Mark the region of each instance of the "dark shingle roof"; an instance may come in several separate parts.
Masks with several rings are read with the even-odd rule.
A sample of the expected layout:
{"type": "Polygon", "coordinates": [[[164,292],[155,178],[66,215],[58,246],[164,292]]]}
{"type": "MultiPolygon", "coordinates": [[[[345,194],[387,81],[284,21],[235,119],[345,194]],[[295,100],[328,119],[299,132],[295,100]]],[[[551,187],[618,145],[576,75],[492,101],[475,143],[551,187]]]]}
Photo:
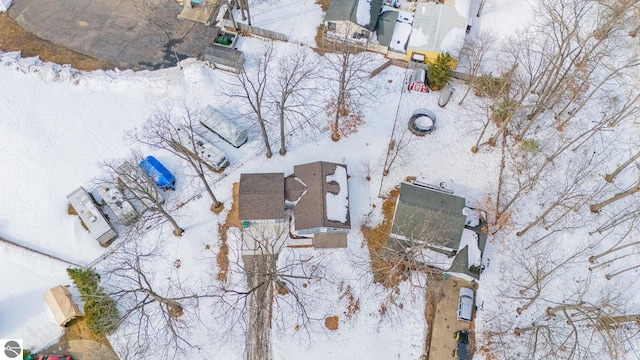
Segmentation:
{"type": "Polygon", "coordinates": [[[376,28],[376,31],[378,42],[383,45],[388,46],[390,45],[393,35],[398,16],[398,11],[384,11],[379,17],[376,28]]]}
{"type": "Polygon", "coordinates": [[[465,199],[457,196],[402,182],[394,216],[392,234],[399,235],[409,239],[423,241],[428,244],[457,250],[460,243],[463,229],[465,225],[466,217],[463,213],[465,205],[465,199]]]}
{"type": "Polygon", "coordinates": [[[346,165],[342,165],[326,162],[315,162],[313,163],[298,165],[294,167],[294,174],[306,187],[306,191],[295,206],[295,226],[296,230],[310,229],[324,227],[331,228],[350,229],[350,222],[348,211],[345,224],[337,221],[332,221],[327,219],[326,198],[326,192],[336,193],[341,189],[335,184],[330,184],[326,182],[326,176],[334,173],[337,166],[342,166],[346,169],[346,165]]]}
{"type": "Polygon", "coordinates": [[[293,202],[297,201],[304,192],[306,190],[306,186],[297,179],[296,179],[294,175],[291,175],[285,178],[285,199],[288,201],[293,202]]]}
{"type": "Polygon", "coordinates": [[[246,220],[284,219],[284,173],[260,173],[258,174],[241,174],[239,190],[239,220],[246,220]]]}
{"type": "MultiPolygon", "coordinates": [[[[350,21],[358,25],[357,18],[357,9],[359,0],[332,0],[325,16],[325,21],[350,21]]],[[[369,30],[373,31],[376,25],[378,17],[382,8],[383,0],[370,0],[370,24],[360,25],[369,30]]]]}

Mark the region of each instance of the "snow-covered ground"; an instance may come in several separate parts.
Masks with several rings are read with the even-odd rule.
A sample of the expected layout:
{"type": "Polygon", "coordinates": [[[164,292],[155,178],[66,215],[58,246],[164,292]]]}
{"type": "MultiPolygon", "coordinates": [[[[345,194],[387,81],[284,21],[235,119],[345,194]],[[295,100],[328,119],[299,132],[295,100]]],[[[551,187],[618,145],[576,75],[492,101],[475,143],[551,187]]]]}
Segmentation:
{"type": "MultiPolygon", "coordinates": [[[[287,156],[279,156],[274,144],[274,158],[266,160],[257,128],[250,129],[249,142],[239,149],[218,141],[232,163],[223,176],[217,176],[213,190],[227,208],[220,216],[210,213],[208,196],[192,197],[202,191],[190,175],[188,167],[170,153],[142,148],[145,154],[155,155],[177,177],[176,191],[167,193],[169,203],[187,203],[175,212],[176,220],[186,231],[182,238],[174,238],[168,226],[148,230],[145,246],[159,239],[163,249],[152,264],[157,280],[169,276],[195,288],[211,280],[217,272],[216,257],[219,250],[218,226],[230,207],[232,185],[243,172],[283,172],[289,176],[294,165],[321,160],[346,164],[348,169],[349,204],[352,228],[346,250],[286,249],[282,257],[313,256],[322,261],[325,279],[308,283],[305,295],[311,320],[304,329],[297,329],[299,315],[277,308],[278,321],[273,333],[275,359],[416,359],[423,353],[425,329],[423,291],[404,282],[398,290],[403,306],[382,317],[380,309],[386,298],[386,290],[372,282],[366,245],[359,228],[364,221],[380,222],[381,195],[386,193],[409,175],[425,183],[442,184],[467,200],[468,205],[482,210],[488,197],[495,195],[500,154],[496,151],[469,152],[480,132],[479,119],[486,115],[457,104],[466,86],[454,80],[455,93],[445,110],[437,106],[438,94],[404,93],[405,69],[390,67],[369,81],[377,96],[363,104],[364,124],[352,135],[333,143],[326,132],[300,137],[291,135],[287,156]],[[420,138],[412,136],[406,151],[396,161],[387,177],[381,175],[391,134],[406,131],[408,119],[416,108],[430,108],[437,116],[435,133],[420,138]],[[349,318],[344,293],[348,285],[360,308],[349,318]],[[339,315],[339,329],[330,332],[324,325],[325,316],[339,315]],[[370,166],[373,170],[370,181],[365,180],[370,166]]],[[[192,60],[182,61],[182,67],[151,72],[111,71],[78,72],[68,67],[20,58],[17,53],[0,53],[0,237],[76,263],[87,265],[106,253],[67,211],[66,195],[79,186],[90,188],[103,173],[99,162],[126,156],[134,146],[123,139],[124,134],[141,125],[153,112],[168,105],[178,110],[184,103],[198,107],[210,104],[240,115],[246,110],[228,102],[228,84],[237,81],[233,76],[192,60]]],[[[48,288],[71,283],[65,272],[67,264],[0,243],[0,287],[0,338],[23,338],[27,348],[37,349],[57,340],[62,332],[47,309],[43,296],[48,288]]],[[[252,18],[256,26],[283,33],[311,45],[323,13],[312,0],[299,1],[275,0],[252,3],[252,18]]],[[[225,316],[211,299],[199,303],[199,317],[189,338],[195,347],[184,358],[241,359],[244,343],[242,329],[226,329],[218,324],[225,316]]],[[[483,256],[492,260],[479,284],[477,333],[490,330],[491,315],[505,306],[498,291],[516,259],[504,243],[493,243],[491,238],[483,256]]],[[[486,29],[506,37],[525,25],[531,10],[527,1],[487,0],[480,18],[475,18],[473,33],[486,29]]],[[[247,58],[247,72],[255,71],[256,59],[261,56],[263,40],[247,37],[238,43],[247,58]]],[[[123,326],[110,338],[116,349],[124,349],[131,327],[123,326]]],[[[294,52],[298,44],[275,43],[277,57],[283,58],[294,52]]],[[[575,231],[566,236],[553,262],[571,250],[575,231]]],[[[578,281],[587,267],[582,264],[568,269],[570,281],[578,281]]],[[[240,252],[233,230],[228,239],[232,261],[240,252]]],[[[242,282],[238,268],[231,264],[230,281],[242,282]]],[[[562,287],[561,277],[554,277],[554,286],[562,287]]],[[[477,262],[477,253],[470,251],[470,261],[477,262]]],[[[111,260],[96,263],[98,271],[111,260]]],[[[471,94],[465,104],[473,104],[475,98],[471,94]]],[[[325,85],[317,96],[327,96],[325,85]]],[[[563,292],[573,291],[575,286],[566,286],[563,292]]]]}
{"type": "MultiPolygon", "coordinates": [[[[1,236],[24,245],[82,264],[88,264],[106,252],[80,225],[76,217],[66,214],[66,194],[81,185],[90,189],[94,180],[102,175],[100,161],[126,156],[132,146],[123,140],[123,135],[138,126],[154,111],[168,103],[178,107],[189,93],[189,103],[223,105],[223,81],[234,81],[230,74],[212,70],[198,62],[184,61],[182,72],[176,68],[153,72],[81,72],[31,59],[20,59],[16,53],[5,53],[0,56],[0,115],[2,130],[0,134],[0,168],[11,170],[1,172],[3,205],[0,209],[1,236]]],[[[392,67],[371,80],[378,91],[378,101],[370,101],[365,109],[365,123],[358,132],[334,144],[326,133],[318,134],[315,141],[292,141],[286,157],[277,156],[266,162],[260,151],[262,145],[256,132],[250,133],[249,143],[236,151],[226,177],[215,184],[214,190],[229,208],[232,182],[238,181],[241,172],[291,172],[295,164],[322,160],[348,164],[349,199],[352,228],[348,250],[323,251],[330,281],[317,283],[311,291],[317,295],[311,313],[316,318],[340,315],[340,329],[331,333],[320,323],[309,325],[312,342],[304,336],[288,336],[296,323],[289,323],[285,333],[274,334],[275,352],[278,358],[323,358],[329,350],[339,358],[351,353],[353,358],[416,358],[422,353],[425,327],[422,294],[405,286],[407,299],[397,317],[381,318],[379,312],[384,293],[366,272],[368,254],[358,228],[373,204],[379,205],[380,171],[374,171],[371,183],[365,180],[365,162],[371,162],[376,169],[383,163],[405,74],[403,69],[392,67]],[[342,316],[346,306],[336,285],[341,282],[351,286],[356,297],[360,299],[360,309],[350,321],[342,316]],[[353,341],[363,345],[354,348],[353,341]]],[[[464,111],[452,106],[445,111],[436,107],[437,94],[404,93],[398,117],[398,131],[403,130],[416,102],[432,107],[438,116],[438,130],[431,136],[413,139],[410,152],[397,161],[384,181],[383,193],[407,176],[414,175],[426,182],[446,181],[451,189],[477,203],[494,185],[486,173],[497,164],[493,156],[480,156],[473,159],[466,155],[473,142],[467,135],[464,111]],[[479,180],[471,185],[466,181],[471,178],[479,180]]],[[[42,296],[47,289],[59,284],[69,284],[64,264],[0,245],[7,254],[3,265],[12,280],[3,278],[2,312],[11,311],[14,321],[2,321],[1,336],[24,338],[26,347],[38,348],[55,341],[61,332],[48,312],[42,296]]],[[[148,238],[163,238],[165,259],[156,263],[158,273],[174,271],[186,282],[194,283],[211,274],[218,248],[217,225],[222,217],[209,213],[206,195],[180,208],[175,217],[187,232],[181,239],[172,238],[167,227],[150,230],[148,238]],[[179,258],[180,270],[171,270],[179,258]]],[[[240,337],[220,345],[206,340],[216,336],[214,326],[194,330],[194,342],[201,346],[200,355],[223,359],[240,357],[244,339],[240,337]]],[[[197,188],[191,178],[185,177],[188,168],[170,154],[142,149],[158,158],[177,178],[177,191],[168,193],[169,201],[185,202],[197,188]]],[[[210,325],[219,314],[200,309],[203,323],[210,325]]],[[[260,49],[261,40],[245,39],[242,50],[260,49]]],[[[285,55],[298,45],[278,44],[278,53],[285,55]]],[[[119,331],[113,338],[116,349],[122,335],[119,331]]]]}

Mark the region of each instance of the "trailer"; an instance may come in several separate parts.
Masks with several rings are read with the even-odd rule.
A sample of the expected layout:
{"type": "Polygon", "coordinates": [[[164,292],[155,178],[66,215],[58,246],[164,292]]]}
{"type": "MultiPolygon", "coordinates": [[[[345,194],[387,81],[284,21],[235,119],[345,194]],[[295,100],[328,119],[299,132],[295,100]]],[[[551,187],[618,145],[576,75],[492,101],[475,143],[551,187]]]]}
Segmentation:
{"type": "Polygon", "coordinates": [[[117,234],[99,210],[91,197],[84,188],[79,187],[67,196],[69,202],[91,235],[103,246],[108,246],[117,236],[117,234]]]}
{"type": "Polygon", "coordinates": [[[247,142],[248,138],[246,129],[243,128],[228,117],[210,105],[207,105],[198,116],[198,121],[205,127],[219,136],[232,145],[237,148],[247,142]]]}
{"type": "Polygon", "coordinates": [[[165,200],[153,182],[153,179],[150,178],[140,170],[134,167],[127,161],[125,161],[115,170],[118,175],[118,184],[121,190],[128,199],[136,198],[142,202],[147,208],[155,208],[159,204],[163,204],[165,200]]]}
{"type": "Polygon", "coordinates": [[[203,164],[212,171],[217,172],[222,172],[229,164],[226,154],[220,149],[202,137],[195,133],[187,131],[185,128],[180,127],[176,128],[178,135],[178,141],[173,142],[172,145],[177,151],[184,152],[195,160],[203,160],[203,164]]]}
{"type": "Polygon", "coordinates": [[[172,173],[161,164],[154,156],[148,156],[139,163],[140,168],[150,177],[154,180],[157,186],[164,190],[175,190],[175,179],[172,173]]]}
{"type": "Polygon", "coordinates": [[[132,204],[127,200],[124,197],[121,191],[116,186],[109,185],[99,186],[93,192],[98,195],[96,197],[100,205],[107,205],[123,225],[127,226],[133,224],[137,220],[139,216],[132,204]]]}

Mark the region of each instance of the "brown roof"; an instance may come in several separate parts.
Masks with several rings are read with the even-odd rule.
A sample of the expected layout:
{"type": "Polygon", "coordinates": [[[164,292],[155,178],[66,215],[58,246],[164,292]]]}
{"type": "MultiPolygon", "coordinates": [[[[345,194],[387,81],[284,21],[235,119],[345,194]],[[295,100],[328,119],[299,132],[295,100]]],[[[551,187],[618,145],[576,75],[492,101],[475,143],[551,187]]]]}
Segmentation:
{"type": "Polygon", "coordinates": [[[291,175],[285,178],[285,199],[288,201],[293,202],[297,201],[300,197],[305,191],[306,187],[300,180],[296,179],[294,175],[291,175]]]}
{"type": "Polygon", "coordinates": [[[318,233],[314,235],[313,244],[315,248],[347,248],[347,233],[318,233]]]}
{"type": "Polygon", "coordinates": [[[325,200],[326,201],[326,192],[336,193],[340,190],[338,185],[334,184],[330,184],[326,182],[326,176],[334,173],[337,165],[343,166],[346,171],[346,165],[324,162],[315,162],[306,164],[298,165],[294,167],[294,175],[305,185],[307,190],[296,205],[294,210],[295,216],[295,229],[300,230],[318,228],[322,227],[333,228],[350,229],[350,221],[348,212],[346,223],[342,223],[335,221],[327,220],[325,200]]]}
{"type": "Polygon", "coordinates": [[[258,174],[241,174],[239,190],[239,220],[284,219],[284,173],[260,173],[258,174]]]}

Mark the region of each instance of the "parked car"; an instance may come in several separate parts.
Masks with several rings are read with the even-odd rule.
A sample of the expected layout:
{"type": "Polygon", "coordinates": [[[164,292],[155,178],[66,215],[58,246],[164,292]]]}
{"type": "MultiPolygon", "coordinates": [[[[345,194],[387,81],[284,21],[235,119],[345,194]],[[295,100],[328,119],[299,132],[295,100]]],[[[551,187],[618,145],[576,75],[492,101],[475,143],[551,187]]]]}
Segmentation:
{"type": "Polygon", "coordinates": [[[457,315],[458,320],[467,322],[471,321],[472,317],[473,301],[474,296],[474,292],[471,288],[461,287],[459,294],[459,302],[458,306],[457,315]]]}
{"type": "Polygon", "coordinates": [[[67,355],[51,355],[39,354],[34,358],[31,359],[38,360],[72,360],[71,356],[67,355]]]}
{"type": "Polygon", "coordinates": [[[453,355],[456,360],[469,360],[469,353],[468,349],[469,339],[469,335],[468,331],[458,331],[454,333],[454,337],[457,342],[457,345],[453,352],[453,355]]]}

